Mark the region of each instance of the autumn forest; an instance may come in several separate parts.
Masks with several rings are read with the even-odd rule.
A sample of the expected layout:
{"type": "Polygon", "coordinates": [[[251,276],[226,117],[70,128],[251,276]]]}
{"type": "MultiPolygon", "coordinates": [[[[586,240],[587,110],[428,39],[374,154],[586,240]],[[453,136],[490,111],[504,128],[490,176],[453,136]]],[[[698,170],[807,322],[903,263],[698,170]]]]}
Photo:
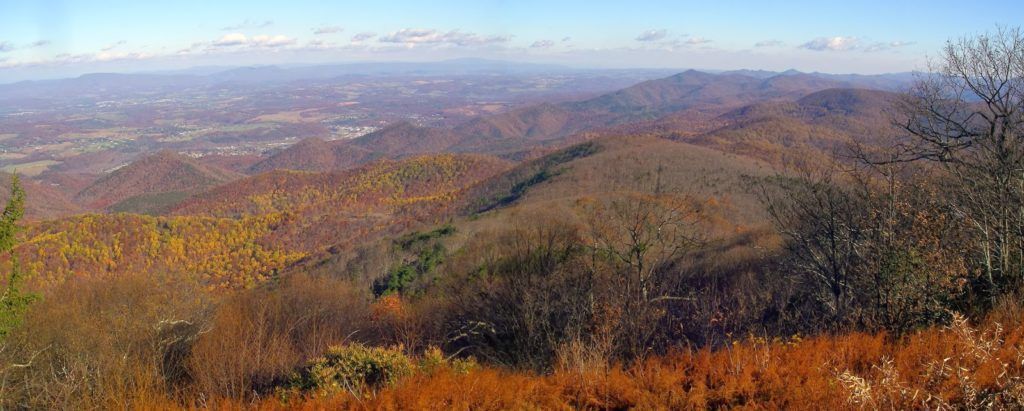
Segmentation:
{"type": "MultiPolygon", "coordinates": [[[[318,106],[304,94],[338,79],[300,80],[266,89],[261,107],[233,106],[216,115],[222,131],[203,136],[213,126],[168,126],[187,115],[97,114],[93,122],[133,120],[109,129],[169,134],[137,146],[116,145],[46,160],[44,171],[5,167],[0,218],[0,409],[25,409],[1016,409],[1024,402],[1024,31],[1001,26],[986,33],[953,38],[935,52],[927,70],[908,75],[834,75],[793,72],[570,73],[540,81],[533,67],[507,79],[481,74],[438,81],[428,70],[340,80],[414,92],[414,98],[377,94],[355,103],[318,106]],[[387,107],[415,114],[400,122],[383,111],[350,124],[349,107],[387,107]],[[459,92],[488,98],[453,102],[436,96],[459,92]],[[239,147],[260,140],[258,151],[228,152],[216,147],[239,147]],[[569,77],[574,83],[512,93],[569,77]],[[275,145],[273,138],[291,133],[303,137],[275,145]],[[447,113],[443,120],[423,120],[435,112],[447,113]],[[632,76],[615,83],[598,76],[632,76]]],[[[191,87],[218,96],[266,82],[256,68],[219,83],[207,77],[170,77],[149,92],[171,101],[191,87]]],[[[18,119],[0,122],[0,134],[45,139],[47,129],[18,119]]],[[[0,85],[0,107],[37,104],[14,85],[0,85]]],[[[64,90],[117,90],[96,79],[53,80],[64,90]]],[[[118,82],[142,88],[155,79],[126,73],[118,82]]],[[[92,127],[77,114],[64,117],[61,127],[92,127]]],[[[247,94],[217,104],[252,104],[247,94]]]]}

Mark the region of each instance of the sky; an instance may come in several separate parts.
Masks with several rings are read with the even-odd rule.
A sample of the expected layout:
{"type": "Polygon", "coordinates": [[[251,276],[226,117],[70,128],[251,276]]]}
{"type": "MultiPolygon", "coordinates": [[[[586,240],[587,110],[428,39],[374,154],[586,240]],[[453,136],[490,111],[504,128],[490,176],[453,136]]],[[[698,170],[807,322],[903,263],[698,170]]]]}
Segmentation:
{"type": "Polygon", "coordinates": [[[595,68],[663,68],[796,70],[864,74],[924,70],[927,56],[936,54],[947,40],[991,31],[1000,26],[1017,27],[1024,21],[1024,1],[867,0],[849,1],[736,1],[726,0],[627,1],[485,0],[459,1],[212,1],[172,0],[106,1],[0,0],[0,82],[73,76],[93,72],[171,71],[199,66],[284,65],[381,61],[431,61],[471,57],[595,68]]]}

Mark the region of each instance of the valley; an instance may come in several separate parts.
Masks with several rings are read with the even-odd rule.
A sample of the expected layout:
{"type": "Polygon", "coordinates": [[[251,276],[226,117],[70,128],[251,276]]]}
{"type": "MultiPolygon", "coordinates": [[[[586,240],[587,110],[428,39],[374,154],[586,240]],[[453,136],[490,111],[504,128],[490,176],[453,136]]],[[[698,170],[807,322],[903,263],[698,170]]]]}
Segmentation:
{"type": "MultiPolygon", "coordinates": [[[[468,409],[1019,409],[1024,407],[1024,63],[1024,30],[1006,27],[948,40],[922,71],[907,57],[934,45],[916,18],[903,22],[917,37],[834,36],[795,41],[783,27],[767,28],[766,18],[790,5],[706,6],[724,12],[700,17],[748,16],[715,39],[652,26],[654,5],[545,6],[557,23],[519,4],[398,6],[386,16],[488,23],[477,28],[366,30],[330,25],[308,27],[315,9],[347,10],[352,21],[368,20],[379,5],[304,4],[274,9],[275,20],[219,21],[213,4],[164,11],[175,32],[138,13],[158,6],[140,3],[110,11],[134,16],[166,44],[136,45],[136,39],[98,42],[106,33],[125,32],[138,21],[105,22],[92,11],[69,11],[92,29],[62,38],[7,41],[5,31],[31,32],[4,22],[7,5],[0,5],[0,80],[0,120],[0,389],[0,409],[468,409]],[[577,17],[607,22],[580,39],[563,33],[577,17]]],[[[658,6],[675,20],[688,5],[658,6]]],[[[243,8],[267,13],[258,1],[243,8]]]]}

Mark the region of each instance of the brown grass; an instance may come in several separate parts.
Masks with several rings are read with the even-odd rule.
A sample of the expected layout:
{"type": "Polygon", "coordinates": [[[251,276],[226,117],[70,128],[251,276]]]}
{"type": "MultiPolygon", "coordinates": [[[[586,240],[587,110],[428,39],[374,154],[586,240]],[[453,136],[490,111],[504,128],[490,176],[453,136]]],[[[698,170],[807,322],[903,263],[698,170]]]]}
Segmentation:
{"type": "Polygon", "coordinates": [[[476,369],[466,373],[446,371],[411,376],[392,386],[364,398],[340,395],[283,404],[271,399],[255,405],[259,409],[694,409],[721,408],[783,409],[938,408],[1012,408],[1024,405],[1024,386],[1021,382],[1024,328],[1019,323],[1008,329],[993,320],[976,329],[959,316],[951,325],[929,329],[893,342],[884,335],[857,333],[833,337],[768,341],[751,337],[720,349],[683,352],[650,359],[627,367],[559,370],[548,376],[489,368],[476,369]]]}
{"type": "Polygon", "coordinates": [[[987,320],[973,326],[957,315],[949,325],[929,328],[897,339],[884,334],[854,333],[766,340],[755,336],[740,337],[723,347],[678,351],[629,364],[607,364],[598,340],[558,349],[553,373],[537,373],[483,365],[469,370],[449,365],[420,369],[385,388],[358,393],[306,394],[280,391],[291,375],[332,345],[356,341],[383,346],[414,336],[382,333],[378,326],[400,328],[408,308],[402,300],[386,299],[371,305],[366,296],[340,280],[294,277],[275,287],[229,297],[217,304],[216,313],[192,329],[172,326],[198,317],[211,307],[199,291],[156,283],[151,276],[114,281],[83,282],[47,296],[63,304],[42,306],[26,319],[34,326],[14,336],[0,358],[0,397],[5,408],[124,409],[166,409],[196,407],[223,409],[699,409],[711,408],[796,409],[1016,408],[1024,405],[1024,328],[1018,296],[995,308],[987,320]],[[189,353],[182,362],[168,361],[174,341],[184,341],[189,353]]]}

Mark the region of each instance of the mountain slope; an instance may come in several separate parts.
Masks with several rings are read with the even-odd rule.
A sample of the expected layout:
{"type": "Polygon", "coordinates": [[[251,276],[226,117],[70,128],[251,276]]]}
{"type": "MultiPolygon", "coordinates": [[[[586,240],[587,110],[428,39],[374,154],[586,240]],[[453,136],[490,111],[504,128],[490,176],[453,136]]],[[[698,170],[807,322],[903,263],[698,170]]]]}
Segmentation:
{"type": "Polygon", "coordinates": [[[895,93],[874,90],[852,89],[828,89],[810,94],[796,101],[757,103],[734,110],[719,117],[718,121],[727,125],[693,137],[679,137],[683,141],[764,160],[777,165],[783,165],[806,161],[831,161],[832,153],[844,151],[854,142],[870,144],[875,141],[881,141],[892,135],[893,131],[886,111],[897,96],[895,93]]]}
{"type": "Polygon", "coordinates": [[[357,146],[392,157],[442,151],[475,152],[505,155],[543,145],[569,145],[568,137],[591,130],[657,119],[668,115],[691,117],[714,117],[751,103],[769,101],[794,101],[814,92],[847,85],[842,81],[817,75],[784,73],[765,78],[734,74],[714,74],[691,70],[665,78],[646,81],[630,87],[586,100],[554,104],[546,103],[519,108],[507,112],[475,118],[453,128],[430,128],[401,123],[353,141],[357,146]]]}
{"type": "Polygon", "coordinates": [[[451,130],[444,128],[422,127],[406,122],[399,122],[367,135],[351,140],[351,144],[369,151],[382,153],[393,158],[417,154],[442,152],[447,150],[460,140],[460,136],[451,130]]]}
{"type": "MultiPolygon", "coordinates": [[[[40,220],[58,218],[77,213],[82,212],[82,208],[74,203],[60,190],[47,183],[28,178],[21,177],[20,181],[26,195],[25,204],[25,215],[28,220],[40,220]]],[[[0,173],[0,207],[10,199],[10,187],[11,175],[7,173],[0,173]]]]}
{"type": "Polygon", "coordinates": [[[749,76],[722,74],[718,75],[690,70],[667,78],[647,81],[628,88],[585,101],[572,104],[574,109],[609,113],[625,116],[649,115],[688,108],[698,105],[712,105],[735,104],[735,99],[744,94],[755,93],[761,80],[749,76]]]}
{"type": "MultiPolygon", "coordinates": [[[[201,191],[210,187],[240,178],[240,174],[210,166],[171,151],[166,150],[139,159],[106,175],[82,190],[75,197],[76,202],[91,208],[105,209],[123,201],[142,196],[151,196],[163,194],[176,193],[178,201],[185,195],[201,191]]],[[[129,208],[122,208],[118,211],[136,211],[129,208]]]]}
{"type": "Polygon", "coordinates": [[[278,152],[248,168],[249,173],[255,174],[278,169],[283,169],[305,171],[328,171],[348,169],[372,160],[379,156],[366,149],[351,144],[343,140],[330,141],[330,142],[315,138],[309,138],[278,152]]]}
{"type": "Polygon", "coordinates": [[[521,165],[505,174],[481,183],[471,194],[493,197],[495,187],[501,192],[520,183],[499,182],[503,176],[519,175],[511,180],[518,182],[534,179],[534,183],[523,189],[519,189],[518,199],[508,202],[508,206],[542,208],[558,205],[567,205],[582,197],[602,198],[617,192],[650,190],[657,175],[666,183],[662,189],[704,200],[714,198],[717,202],[730,204],[726,211],[730,220],[738,224],[755,224],[761,222],[764,216],[759,202],[746,181],[750,177],[767,176],[775,173],[769,165],[753,159],[698,146],[658,138],[638,137],[616,137],[593,140],[521,165]],[[542,181],[534,177],[540,173],[548,175],[542,181]]]}
{"type": "MultiPolygon", "coordinates": [[[[354,140],[325,143],[311,140],[282,152],[252,168],[253,173],[274,169],[327,170],[348,168],[379,157],[398,158],[427,153],[452,152],[485,153],[520,159],[521,154],[539,148],[562,148],[596,136],[615,134],[653,134],[682,133],[690,137],[735,122],[728,117],[731,111],[756,103],[775,109],[807,96],[806,107],[816,106],[812,94],[850,84],[837,78],[797,72],[755,76],[731,73],[714,74],[691,70],[665,78],[646,81],[627,88],[582,101],[536,104],[496,114],[477,117],[451,128],[426,127],[400,122],[354,140]]],[[[780,112],[779,115],[801,115],[805,113],[780,112]]]]}
{"type": "Polygon", "coordinates": [[[540,142],[567,135],[576,130],[576,114],[571,110],[559,105],[545,103],[512,110],[504,113],[476,118],[456,127],[453,131],[462,137],[457,146],[460,151],[515,149],[532,142],[540,142]]]}
{"type": "Polygon", "coordinates": [[[278,170],[234,181],[193,197],[176,207],[171,213],[178,215],[199,215],[215,217],[240,218],[259,216],[275,216],[281,219],[268,239],[301,250],[313,250],[339,244],[366,240],[371,234],[403,229],[426,220],[434,221],[447,212],[465,189],[510,167],[508,162],[487,156],[471,155],[438,154],[421,156],[398,160],[380,160],[351,170],[320,173],[278,170]]]}
{"type": "MultiPolygon", "coordinates": [[[[473,258],[487,255],[486,251],[473,247],[486,247],[495,240],[495,233],[540,227],[547,220],[573,225],[587,226],[589,204],[619,200],[633,193],[649,193],[658,175],[665,183],[661,188],[665,194],[698,208],[705,219],[710,234],[726,252],[749,255],[757,252],[756,247],[771,246],[773,240],[765,223],[766,213],[751,187],[751,181],[775,174],[772,167],[760,161],[707,148],[660,138],[621,136],[591,140],[518,165],[479,182],[458,195],[457,210],[452,219],[437,220],[434,226],[408,226],[423,233],[447,222],[453,230],[441,240],[453,258],[473,258]]],[[[393,240],[366,241],[314,252],[286,272],[339,273],[349,272],[371,277],[393,264],[393,240]]]]}

